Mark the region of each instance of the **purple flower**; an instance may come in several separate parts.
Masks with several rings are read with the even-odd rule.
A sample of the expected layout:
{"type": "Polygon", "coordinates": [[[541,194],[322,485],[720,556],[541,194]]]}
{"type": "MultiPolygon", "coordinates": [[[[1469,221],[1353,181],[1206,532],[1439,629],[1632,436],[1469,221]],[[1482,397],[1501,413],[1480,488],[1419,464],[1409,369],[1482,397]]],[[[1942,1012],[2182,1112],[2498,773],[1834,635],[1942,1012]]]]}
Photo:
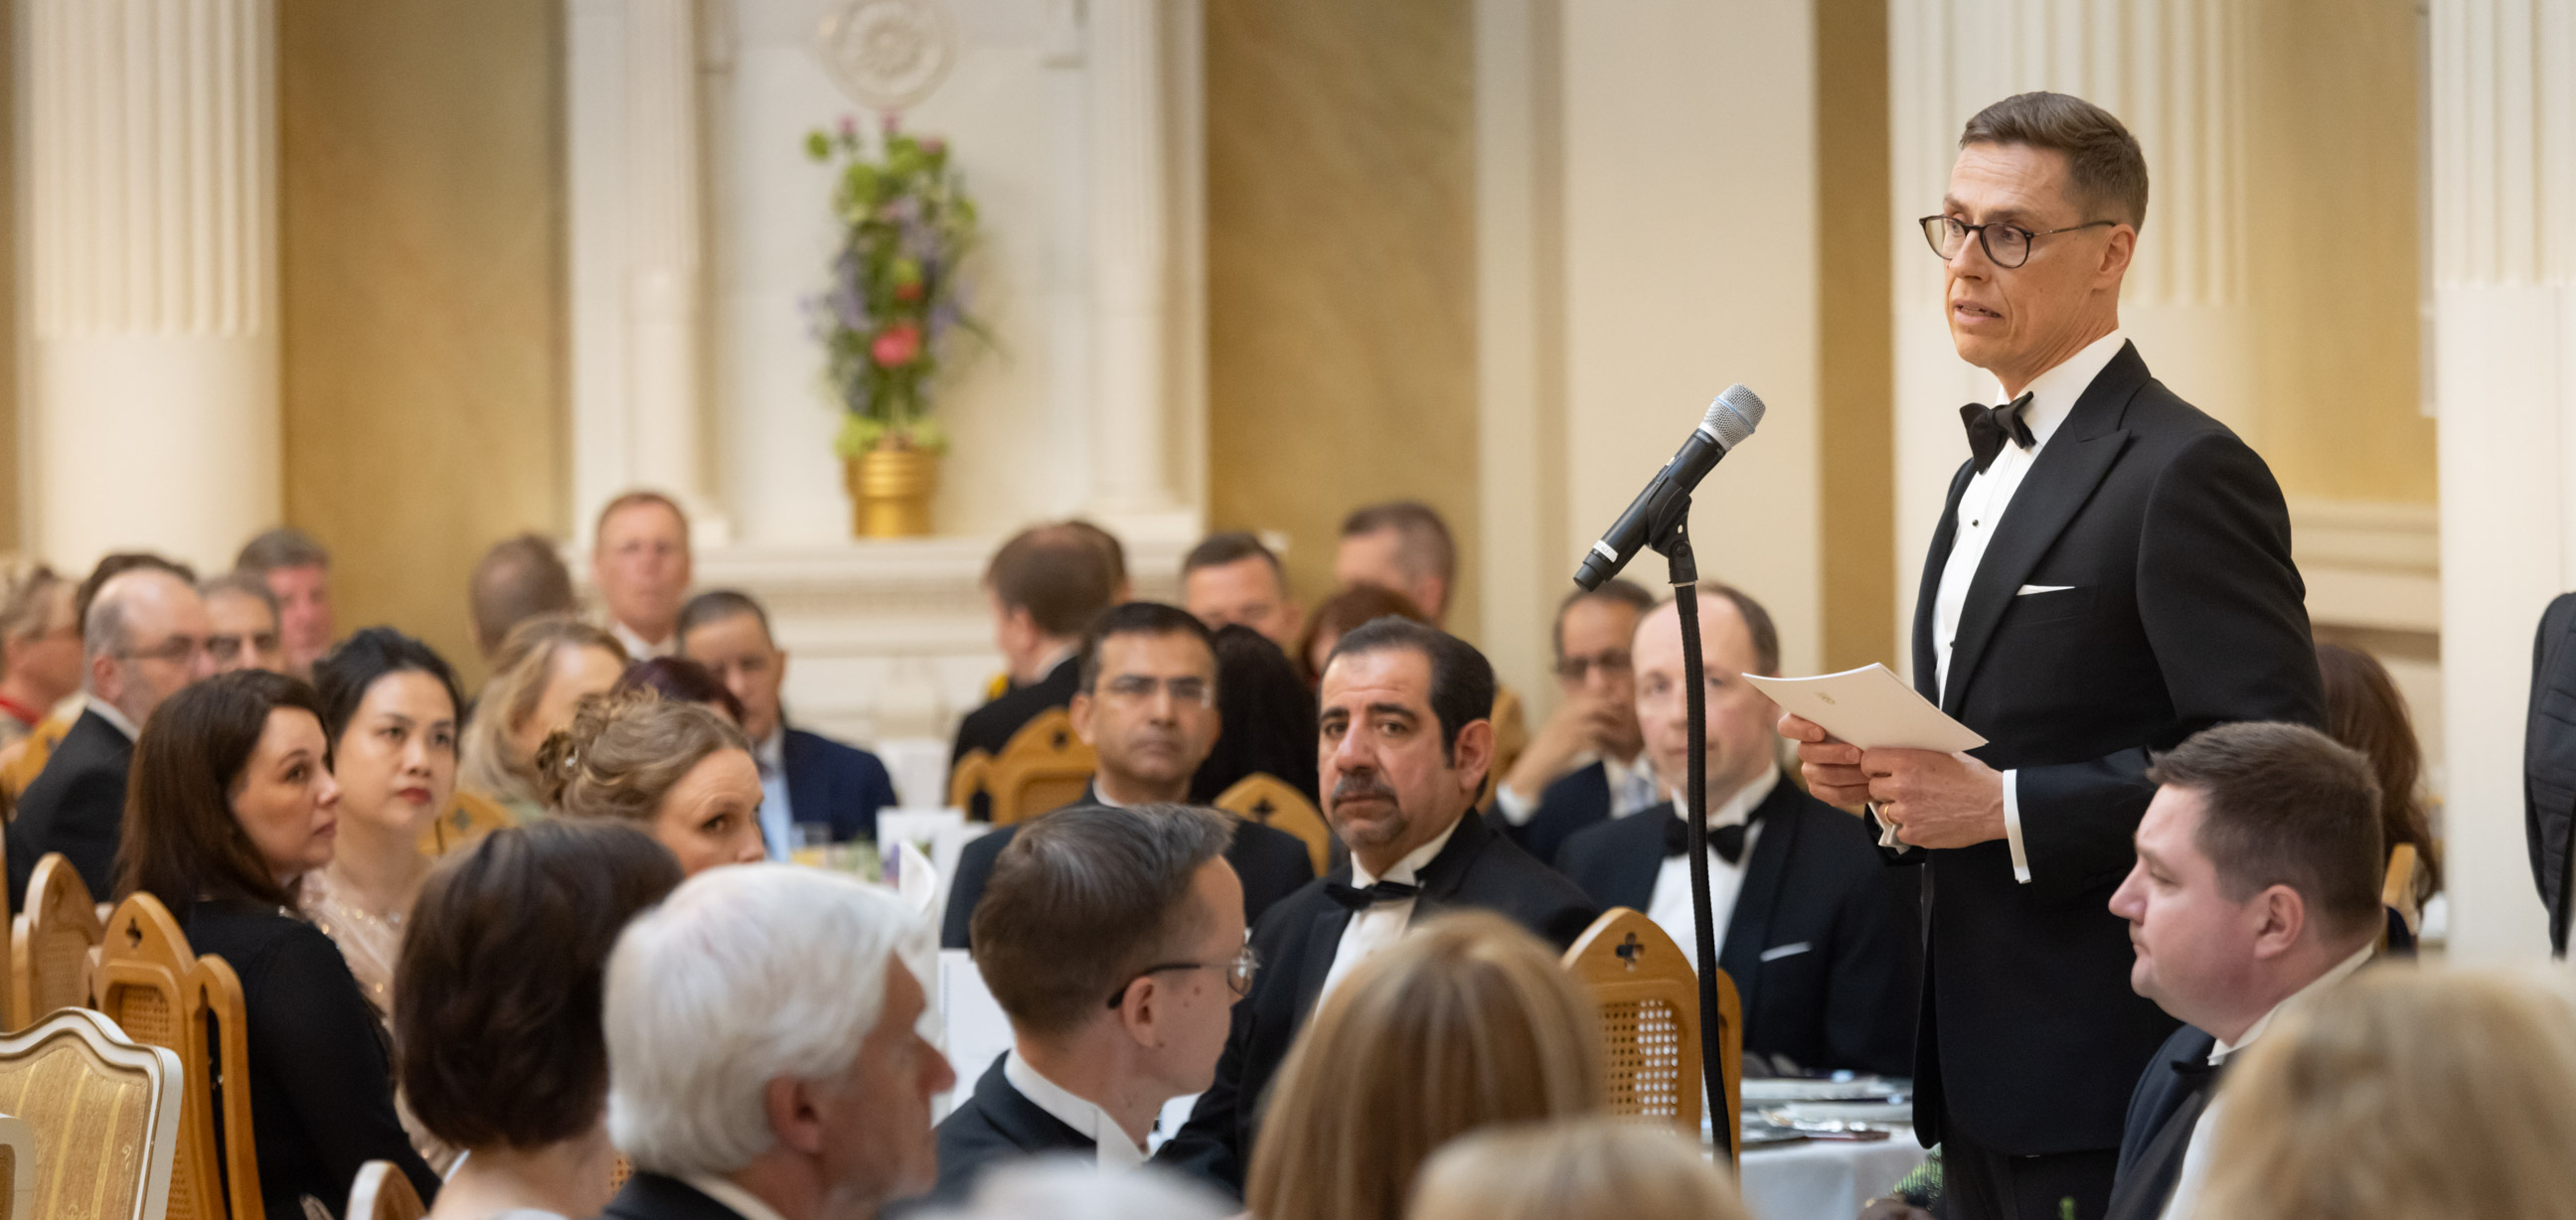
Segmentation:
{"type": "Polygon", "coordinates": [[[854,116],[844,114],[838,122],[838,132],[842,139],[847,140],[855,139],[857,134],[857,125],[854,116]]]}

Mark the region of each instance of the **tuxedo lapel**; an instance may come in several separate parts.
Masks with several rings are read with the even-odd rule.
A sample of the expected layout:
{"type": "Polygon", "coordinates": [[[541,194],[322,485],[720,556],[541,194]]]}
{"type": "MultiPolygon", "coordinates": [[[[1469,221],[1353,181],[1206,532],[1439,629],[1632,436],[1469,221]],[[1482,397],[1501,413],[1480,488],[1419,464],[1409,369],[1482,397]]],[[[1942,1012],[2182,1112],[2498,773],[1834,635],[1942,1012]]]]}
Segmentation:
{"type": "MultiPolygon", "coordinates": [[[[1326,909],[1315,914],[1307,937],[1297,986],[1295,1010],[1299,1024],[1310,1016],[1328,978],[1342,938],[1352,913],[1337,903],[1326,903],[1326,909]]],[[[1336,870],[1327,880],[1348,885],[1350,878],[1347,870],[1336,870]]]]}
{"type": "Polygon", "coordinates": [[[1749,854],[1719,956],[1720,964],[1742,989],[1758,967],[1761,952],[1767,947],[1768,929],[1774,909],[1784,896],[1784,884],[1800,828],[1795,809],[1804,794],[1784,775],[1761,805],[1760,831],[1749,854]]]}
{"type": "Polygon", "coordinates": [[[1598,896],[1603,907],[1626,906],[1642,912],[1650,909],[1666,855],[1664,826],[1675,816],[1673,804],[1669,802],[1632,814],[1615,825],[1626,849],[1616,851],[1606,863],[1615,871],[1605,893],[1598,896]]]}
{"type": "Polygon", "coordinates": [[[1939,669],[1936,634],[1937,604],[1941,582],[1956,535],[1958,508],[1974,472],[1973,463],[1963,462],[1955,473],[1919,582],[1913,638],[1914,681],[1917,691],[1928,700],[1939,703],[1938,679],[1939,669]]]}
{"type": "Polygon", "coordinates": [[[1464,885],[1472,865],[1493,833],[1481,817],[1472,810],[1461,816],[1452,835],[1441,851],[1422,867],[1416,879],[1420,893],[1407,926],[1439,913],[1453,902],[1464,885]]]}

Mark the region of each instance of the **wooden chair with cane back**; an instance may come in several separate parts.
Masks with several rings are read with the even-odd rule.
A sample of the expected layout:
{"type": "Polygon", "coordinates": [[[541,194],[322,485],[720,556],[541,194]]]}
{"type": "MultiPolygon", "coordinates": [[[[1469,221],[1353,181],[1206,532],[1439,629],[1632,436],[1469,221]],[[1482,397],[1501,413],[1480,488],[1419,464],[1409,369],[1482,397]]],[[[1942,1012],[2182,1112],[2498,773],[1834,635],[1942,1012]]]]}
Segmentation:
{"type": "Polygon", "coordinates": [[[92,995],[90,972],[93,952],[102,942],[105,929],[92,896],[75,868],[60,853],[49,853],[39,860],[30,878],[22,915],[12,924],[10,1026],[23,1029],[55,1009],[89,1007],[92,995]]]}
{"type": "Polygon", "coordinates": [[[371,1160],[362,1165],[354,1180],[344,1220],[418,1220],[426,1213],[426,1208],[404,1174],[389,1161],[371,1160]]]}
{"type": "MultiPolygon", "coordinates": [[[[1565,954],[1562,962],[1593,998],[1601,1015],[1609,1090],[1608,1109],[1612,1114],[1671,1122],[1695,1140],[1701,1127],[1702,1070],[1700,997],[1697,977],[1679,946],[1651,918],[1621,906],[1602,914],[1565,954]]],[[[1741,1004],[1730,978],[1720,969],[1715,974],[1720,1013],[1724,1098],[1711,1101],[1724,1107],[1716,1119],[1732,1123],[1741,1106],[1741,1004]]]]}
{"type": "Polygon", "coordinates": [[[1306,846],[1315,875],[1322,876],[1329,871],[1331,832],[1323,816],[1297,788],[1270,774],[1256,772],[1233,784],[1215,799],[1216,807],[1296,837],[1306,846]]]}
{"type": "Polygon", "coordinates": [[[947,787],[947,803],[949,807],[960,810],[971,809],[974,796],[987,790],[992,759],[991,753],[979,748],[967,750],[952,768],[947,787]]]}
{"type": "Polygon", "coordinates": [[[459,790],[454,793],[447,807],[421,833],[416,846],[422,854],[434,858],[468,845],[493,831],[514,825],[516,821],[499,802],[481,794],[459,790]]]}
{"type": "Polygon", "coordinates": [[[216,955],[195,955],[171,912],[153,895],[138,892],[117,905],[92,978],[98,1007],[137,1041],[175,1051],[182,1065],[185,1090],[180,1141],[171,1177],[169,1220],[253,1220],[264,1215],[251,1119],[245,1000],[233,968],[216,955]]]}
{"type": "Polygon", "coordinates": [[[98,1012],[76,1008],[57,1011],[30,1028],[0,1038],[0,1113],[0,1148],[6,1148],[10,1187],[0,1194],[0,1220],[157,1220],[165,1214],[181,1126],[183,1070],[174,1052],[134,1042],[98,1012]]]}
{"type": "Polygon", "coordinates": [[[1017,730],[990,766],[986,787],[990,800],[992,825],[1003,827],[1079,800],[1096,769],[1098,760],[1092,747],[1079,740],[1064,709],[1048,709],[1017,730]]]}

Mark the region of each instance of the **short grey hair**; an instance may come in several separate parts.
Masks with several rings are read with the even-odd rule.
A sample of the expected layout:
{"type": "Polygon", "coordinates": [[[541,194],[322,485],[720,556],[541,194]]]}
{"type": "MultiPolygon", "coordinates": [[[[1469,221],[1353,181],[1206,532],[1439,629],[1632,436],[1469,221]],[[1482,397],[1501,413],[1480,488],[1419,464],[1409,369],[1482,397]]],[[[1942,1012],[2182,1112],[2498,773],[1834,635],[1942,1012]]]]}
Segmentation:
{"type": "Polygon", "coordinates": [[[713,868],[683,883],[660,907],[637,918],[622,934],[606,969],[604,1025],[610,1064],[608,1123],[611,1140],[638,1169],[670,1176],[721,1175],[741,1170],[776,1142],[765,1111],[766,1086],[775,1079],[825,1080],[847,1072],[884,1009],[889,964],[901,960],[930,994],[935,952],[926,922],[892,895],[841,875],[786,864],[765,863],[713,868]]]}
{"type": "Polygon", "coordinates": [[[231,572],[202,583],[198,589],[200,596],[210,602],[219,595],[230,594],[255,598],[267,607],[273,620],[281,618],[282,612],[277,596],[259,573],[246,569],[237,569],[231,572]]]}

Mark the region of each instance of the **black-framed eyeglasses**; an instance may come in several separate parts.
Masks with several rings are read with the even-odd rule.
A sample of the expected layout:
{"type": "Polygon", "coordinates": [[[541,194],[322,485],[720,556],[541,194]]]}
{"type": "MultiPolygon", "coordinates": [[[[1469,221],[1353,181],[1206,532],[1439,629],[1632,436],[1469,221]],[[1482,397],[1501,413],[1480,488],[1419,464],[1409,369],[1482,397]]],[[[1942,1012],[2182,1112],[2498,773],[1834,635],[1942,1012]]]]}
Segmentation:
{"type": "Polygon", "coordinates": [[[1260,964],[1256,951],[1248,945],[1230,961],[1219,963],[1195,962],[1175,962],[1152,965],[1139,970],[1109,996],[1105,1007],[1113,1010],[1120,1007],[1126,994],[1136,980],[1158,973],[1178,970],[1225,969],[1227,985],[1237,998],[1246,995],[1260,964]]]}
{"type": "Polygon", "coordinates": [[[1614,649],[1590,656],[1570,656],[1559,659],[1555,666],[1555,675],[1564,682],[1578,684],[1586,680],[1592,670],[1597,669],[1610,676],[1622,676],[1632,672],[1633,664],[1631,654],[1626,651],[1614,649]]]}
{"type": "Polygon", "coordinates": [[[2014,225],[1996,222],[1976,226],[1947,215],[1924,216],[1920,222],[1930,246],[1945,262],[1956,258],[1971,233],[1977,237],[1989,261],[2004,269],[2016,269],[2027,263],[2034,242],[2042,237],[2096,227],[2116,225],[2117,221],[2105,219],[2057,229],[2036,232],[2014,225]]]}

